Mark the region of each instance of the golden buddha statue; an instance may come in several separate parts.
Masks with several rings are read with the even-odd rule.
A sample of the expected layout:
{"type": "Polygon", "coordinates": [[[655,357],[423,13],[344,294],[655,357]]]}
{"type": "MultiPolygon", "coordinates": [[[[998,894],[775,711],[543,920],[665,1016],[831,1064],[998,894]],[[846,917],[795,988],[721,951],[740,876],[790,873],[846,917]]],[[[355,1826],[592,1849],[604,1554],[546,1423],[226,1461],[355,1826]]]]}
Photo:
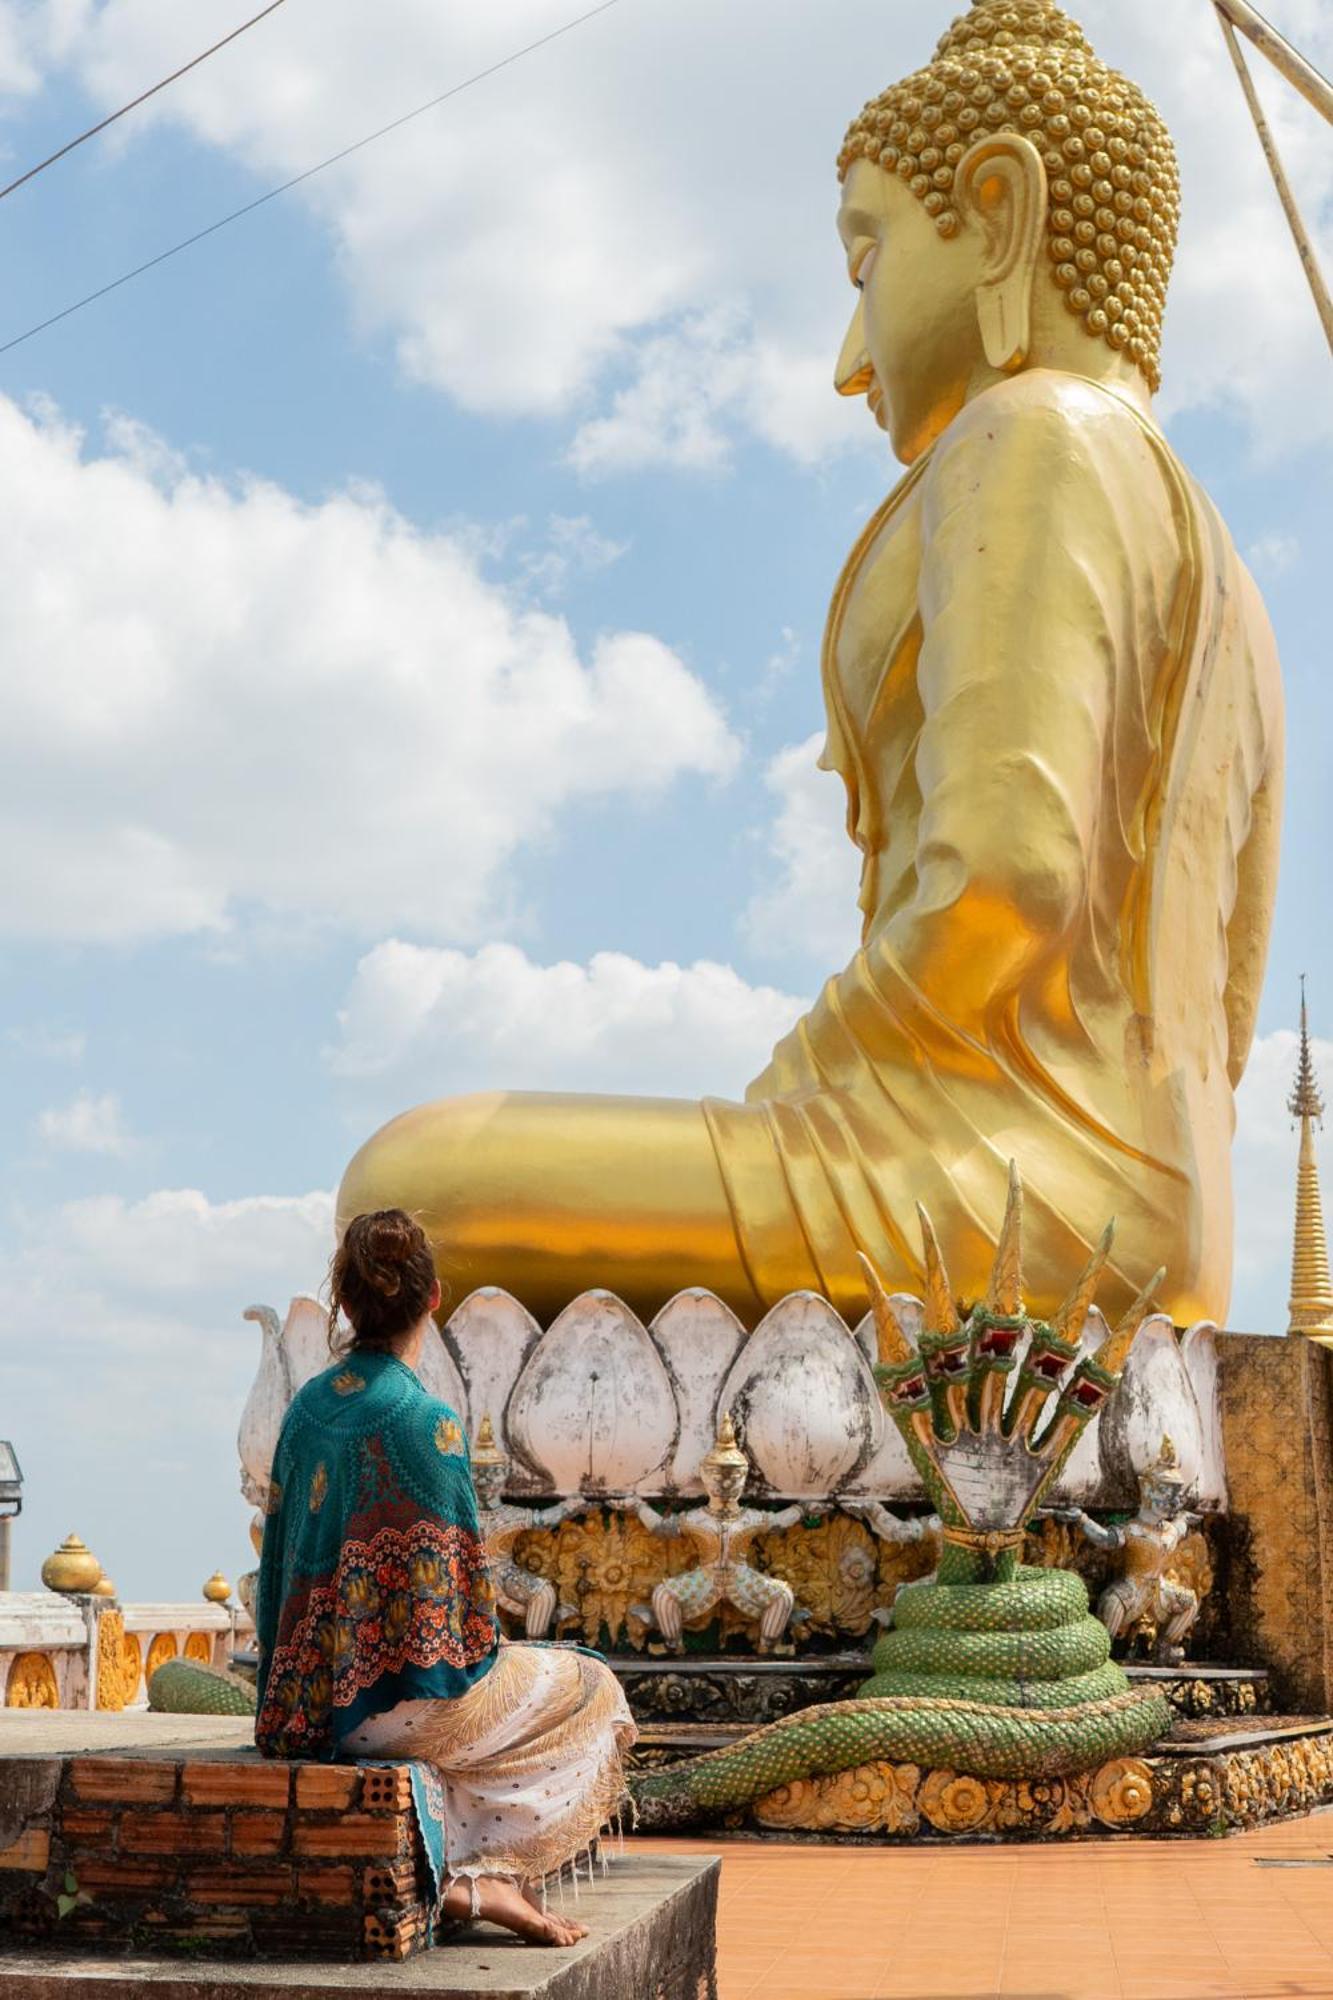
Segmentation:
{"type": "Polygon", "coordinates": [[[1281,692],[1274,644],[1261,601],[1211,503],[1174,456],[1151,411],[1179,208],[1171,137],[1139,89],[1098,62],[1077,25],[1047,0],[974,0],[924,69],[865,106],[843,143],[839,226],[858,299],[836,376],[841,393],[863,395],[908,470],[855,545],[832,600],[823,661],[830,765],[845,781],[849,832],[862,854],[863,944],[737,1102],[496,1093],[439,1101],[396,1118],[356,1155],[340,1190],[340,1217],[392,1202],[416,1211],[431,1232],[452,1294],[497,1283],[547,1318],[586,1286],[607,1286],[645,1316],[683,1285],[711,1287],[749,1323],[788,1290],[812,1287],[851,1315],[864,1310],[860,1249],[894,1287],[922,1288],[913,1211],[924,1202],[963,1296],[983,1294],[1014,1156],[1027,1186],[1028,1307],[1046,1313],[1112,1213],[1119,1221],[1104,1303],[1114,1314],[1159,1263],[1170,1273],[1160,1301],[1179,1323],[1225,1316],[1231,1275],[1233,1094],[1252,1039],[1274,897],[1281,798],[1281,692]]]}

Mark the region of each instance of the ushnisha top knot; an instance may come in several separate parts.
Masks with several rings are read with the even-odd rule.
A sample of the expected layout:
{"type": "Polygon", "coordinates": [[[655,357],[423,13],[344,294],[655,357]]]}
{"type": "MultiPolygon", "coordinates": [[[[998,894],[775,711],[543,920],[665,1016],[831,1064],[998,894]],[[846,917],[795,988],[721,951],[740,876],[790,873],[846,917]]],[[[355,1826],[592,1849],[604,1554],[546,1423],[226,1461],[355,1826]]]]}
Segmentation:
{"type": "Polygon", "coordinates": [[[1031,140],[1045,164],[1049,201],[1047,244],[1055,282],[1088,334],[1129,355],[1154,391],[1160,386],[1160,334],[1179,221],[1179,181],[1173,142],[1157,110],[1134,84],[1099,61],[1078,24],[1048,0],[975,0],[970,12],[957,18],[942,37],[930,65],[870,101],[848,130],[839,158],[839,177],[863,157],[900,177],[931,214],[942,237],[954,237],[962,225],[953,199],[957,166],[973,143],[1000,131],[1014,131],[1031,140]]]}

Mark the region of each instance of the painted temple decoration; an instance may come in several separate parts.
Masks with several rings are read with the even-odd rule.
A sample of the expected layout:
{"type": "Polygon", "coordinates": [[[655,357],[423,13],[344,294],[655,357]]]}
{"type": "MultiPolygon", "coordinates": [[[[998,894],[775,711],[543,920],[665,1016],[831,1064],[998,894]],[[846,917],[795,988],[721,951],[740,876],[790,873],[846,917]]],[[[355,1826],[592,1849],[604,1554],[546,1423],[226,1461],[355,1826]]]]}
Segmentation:
{"type": "MultiPolygon", "coordinates": [[[[924,1505],[924,1497],[894,1427],[885,1422],[870,1372],[873,1332],[866,1319],[851,1330],[826,1300],[807,1292],[784,1297],[749,1336],[728,1308],[706,1291],[691,1288],[668,1301],[648,1327],[609,1291],[591,1291],[572,1301],[544,1333],[524,1307],[497,1288],[484,1288],[459,1303],[426,1363],[429,1387],[454,1406],[474,1439],[485,1414],[514,1463],[509,1489],[539,1496],[626,1494],[676,1499],[700,1494],[699,1470],[728,1408],[753,1469],[750,1493],[768,1502],[869,1497],[896,1504],[924,1505]]],[[[1156,1459],[1163,1433],[1173,1437],[1191,1506],[1207,1514],[1226,1508],[1215,1328],[1204,1322],[1179,1336],[1160,1315],[1145,1324],[1119,1388],[1072,1456],[1054,1500],[1061,1505],[1133,1509],[1140,1476],[1156,1459]]],[[[244,1495],[260,1507],[284,1411],[299,1386],[328,1363],[323,1311],[312,1298],[297,1298],[283,1321],[267,1307],[249,1310],[262,1331],[259,1367],[243,1414],[238,1442],[244,1495]]],[[[921,1305],[905,1294],[893,1300],[910,1338],[920,1321],[921,1305]]],[[[1105,1335],[1105,1321],[1091,1309],[1080,1345],[1090,1351],[1105,1335]]]]}

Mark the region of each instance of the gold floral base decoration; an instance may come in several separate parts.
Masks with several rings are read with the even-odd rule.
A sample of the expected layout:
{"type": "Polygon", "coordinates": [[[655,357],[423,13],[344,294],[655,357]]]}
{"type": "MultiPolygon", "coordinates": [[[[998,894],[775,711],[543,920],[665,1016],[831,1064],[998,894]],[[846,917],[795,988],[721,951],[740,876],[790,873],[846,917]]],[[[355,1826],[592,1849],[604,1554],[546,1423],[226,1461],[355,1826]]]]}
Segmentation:
{"type": "Polygon", "coordinates": [[[46,1653],[30,1651],[16,1654],[10,1664],[6,1680],[5,1705],[10,1708],[35,1709],[59,1709],[60,1693],[55,1667],[46,1653]]]}
{"type": "Polygon", "coordinates": [[[1145,1818],[1153,1808],[1153,1777],[1147,1761],[1119,1758],[1091,1773],[1038,1781],[1000,1781],[940,1769],[924,1771],[912,1764],[874,1763],[832,1776],[798,1780],[756,1802],[752,1817],[765,1829],[907,1835],[1062,1834],[1100,1828],[1119,1830],[1145,1818]]]}
{"type": "Polygon", "coordinates": [[[757,1801],[746,1815],[731,1815],[728,1824],[750,1824],[769,1831],[927,1839],[946,1836],[964,1839],[1041,1838],[1135,1832],[1154,1836],[1222,1834],[1308,1813],[1333,1803],[1333,1733],[1327,1723],[1308,1722],[1308,1733],[1265,1742],[1260,1719],[1253,1748],[1209,1752],[1201,1738],[1199,1755],[1158,1753],[1109,1761],[1094,1771],[1035,1781],[1002,1781],[879,1761],[834,1775],[795,1781],[757,1801]]]}

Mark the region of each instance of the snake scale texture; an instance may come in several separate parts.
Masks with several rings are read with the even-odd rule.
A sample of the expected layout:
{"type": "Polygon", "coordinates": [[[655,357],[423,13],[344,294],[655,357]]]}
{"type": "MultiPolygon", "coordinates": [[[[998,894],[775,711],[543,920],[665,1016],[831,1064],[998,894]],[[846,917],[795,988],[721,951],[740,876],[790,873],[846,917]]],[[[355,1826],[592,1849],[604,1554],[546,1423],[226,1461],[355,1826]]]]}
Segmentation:
{"type": "Polygon", "coordinates": [[[874,1674],[857,1699],[812,1707],[753,1732],[733,1745],[634,1779],[634,1796],[644,1828],[681,1826],[719,1812],[735,1810],[794,1780],[830,1774],[875,1761],[906,1762],[984,1777],[1034,1779],[1094,1768],[1112,1758],[1140,1753],[1171,1726],[1171,1710],[1162,1694],[1132,1690],[1122,1669],[1110,1660],[1107,1630],[1090,1614],[1083,1580],[1061,1570],[1015,1567],[1005,1581],[956,1583],[927,1581],[903,1587],[894,1604],[894,1624],[874,1649],[874,1674]]]}

